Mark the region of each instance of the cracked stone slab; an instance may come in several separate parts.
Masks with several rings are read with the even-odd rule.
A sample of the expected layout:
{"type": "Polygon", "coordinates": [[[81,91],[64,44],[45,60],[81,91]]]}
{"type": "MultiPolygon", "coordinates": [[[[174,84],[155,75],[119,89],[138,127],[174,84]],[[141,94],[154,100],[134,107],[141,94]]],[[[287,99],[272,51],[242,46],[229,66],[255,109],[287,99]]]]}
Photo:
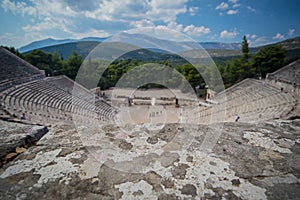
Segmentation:
{"type": "Polygon", "coordinates": [[[47,132],[47,127],[42,126],[25,124],[19,123],[9,122],[0,120],[0,166],[17,155],[23,152],[44,134],[47,132]]]}
{"type": "Polygon", "coordinates": [[[73,125],[57,125],[50,127],[49,131],[36,145],[29,148],[12,161],[4,165],[0,170],[0,199],[7,199],[163,199],[275,199],[297,199],[300,195],[300,166],[299,158],[300,149],[299,120],[281,122],[277,121],[252,125],[244,123],[233,124],[229,123],[224,124],[223,132],[211,152],[204,152],[200,150],[208,127],[203,126],[186,128],[182,132],[194,136],[191,144],[187,148],[177,147],[171,139],[176,137],[175,125],[171,125],[162,130],[163,134],[158,138],[159,131],[144,133],[144,126],[129,127],[134,132],[130,135],[113,125],[99,127],[99,135],[92,135],[86,140],[73,125]],[[101,148],[107,148],[110,144],[117,148],[108,155],[101,154],[101,148]],[[118,166],[119,170],[123,167],[132,167],[133,171],[117,170],[113,165],[118,166]],[[142,173],[134,170],[142,166],[147,166],[142,173]],[[157,138],[155,140],[147,141],[149,137],[157,138]],[[106,159],[104,163],[100,159],[106,159]],[[95,154],[98,150],[99,154],[95,154]]]}

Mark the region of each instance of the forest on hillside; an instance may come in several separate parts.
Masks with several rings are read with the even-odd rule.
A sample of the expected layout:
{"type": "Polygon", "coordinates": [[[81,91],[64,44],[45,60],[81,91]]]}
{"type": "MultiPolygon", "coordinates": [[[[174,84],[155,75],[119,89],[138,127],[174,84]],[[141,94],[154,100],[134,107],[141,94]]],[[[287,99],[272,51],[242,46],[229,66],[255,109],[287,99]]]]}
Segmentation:
{"type": "MultiPolygon", "coordinates": [[[[81,65],[84,69],[86,63],[93,66],[94,72],[86,71],[83,70],[83,76],[89,79],[93,76],[95,77],[102,71],[104,67],[106,68],[97,85],[102,89],[107,89],[114,86],[123,75],[137,66],[141,66],[150,62],[137,57],[122,59],[117,59],[110,63],[106,63],[102,61],[89,59],[83,64],[84,60],[75,50],[72,54],[66,61],[56,52],[52,53],[46,53],[38,49],[26,54],[22,54],[12,47],[5,47],[13,53],[40,69],[45,71],[48,76],[65,75],[74,80],[81,65]]],[[[246,78],[264,78],[267,74],[275,71],[292,61],[286,57],[287,51],[280,45],[271,45],[261,49],[252,55],[249,50],[249,44],[245,35],[240,45],[242,46],[241,50],[242,52],[241,56],[230,59],[220,62],[216,62],[217,69],[218,69],[222,78],[226,88],[246,78]]],[[[183,75],[182,77],[176,75],[172,76],[166,80],[168,86],[176,86],[180,85],[180,90],[185,91],[187,86],[181,79],[186,79],[193,88],[204,88],[207,81],[213,84],[215,77],[215,73],[212,67],[205,67],[200,75],[199,72],[193,65],[187,62],[173,62],[169,60],[160,60],[151,61],[151,63],[157,63],[156,68],[152,68],[158,74],[163,71],[163,66],[168,66],[183,75]],[[202,78],[205,77],[206,81],[202,78]]],[[[147,70],[140,70],[136,77],[147,77],[147,70]]],[[[163,87],[162,85],[154,84],[148,84],[143,86],[144,88],[163,87]]],[[[196,66],[197,68],[201,68],[201,66],[196,66]]],[[[84,86],[89,87],[89,85],[84,86]]]]}

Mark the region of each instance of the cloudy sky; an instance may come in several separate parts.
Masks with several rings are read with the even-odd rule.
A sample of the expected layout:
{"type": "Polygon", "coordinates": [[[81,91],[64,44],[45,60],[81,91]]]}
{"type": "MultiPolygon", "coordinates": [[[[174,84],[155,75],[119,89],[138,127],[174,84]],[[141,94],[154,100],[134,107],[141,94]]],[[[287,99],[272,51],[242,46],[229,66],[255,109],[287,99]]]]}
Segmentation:
{"type": "Polygon", "coordinates": [[[208,41],[229,42],[241,42],[243,35],[247,35],[250,42],[251,46],[255,46],[279,41],[300,35],[300,1],[298,0],[1,0],[0,11],[0,21],[1,25],[0,34],[0,45],[13,46],[17,48],[25,45],[33,41],[49,38],[61,39],[68,38],[80,38],[92,36],[101,37],[106,37],[123,31],[141,27],[152,27],[156,29],[161,29],[170,28],[182,32],[197,41],[204,42],[208,41]]]}

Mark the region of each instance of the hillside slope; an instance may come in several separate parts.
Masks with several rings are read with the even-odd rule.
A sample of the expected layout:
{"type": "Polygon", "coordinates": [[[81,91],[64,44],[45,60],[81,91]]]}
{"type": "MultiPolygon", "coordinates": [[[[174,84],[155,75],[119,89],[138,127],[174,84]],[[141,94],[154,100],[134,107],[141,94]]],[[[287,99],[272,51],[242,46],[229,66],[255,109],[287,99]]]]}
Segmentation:
{"type": "MultiPolygon", "coordinates": [[[[38,48],[47,53],[52,53],[56,51],[65,59],[66,59],[71,55],[73,51],[75,51],[84,58],[99,44],[101,43],[101,38],[85,38],[87,39],[82,39],[74,42],[70,40],[67,43],[48,46],[46,47],[38,48]],[[89,41],[93,39],[95,41],[89,41]]],[[[232,44],[221,43],[215,42],[203,42],[199,43],[209,54],[210,56],[219,60],[225,60],[240,56],[242,52],[238,49],[238,45],[236,43],[232,44]]],[[[265,45],[264,46],[254,47],[250,48],[250,52],[253,54],[257,52],[261,49],[271,45],[281,44],[283,48],[287,50],[287,58],[293,60],[294,60],[300,57],[300,37],[296,37],[291,39],[285,40],[277,43],[265,45]]],[[[154,57],[161,60],[169,56],[164,55],[169,53],[159,49],[148,49],[152,51],[147,52],[156,54],[154,57]]],[[[143,59],[143,56],[139,57],[135,57],[135,59],[143,59]]],[[[148,58],[152,56],[151,54],[148,58]]]]}

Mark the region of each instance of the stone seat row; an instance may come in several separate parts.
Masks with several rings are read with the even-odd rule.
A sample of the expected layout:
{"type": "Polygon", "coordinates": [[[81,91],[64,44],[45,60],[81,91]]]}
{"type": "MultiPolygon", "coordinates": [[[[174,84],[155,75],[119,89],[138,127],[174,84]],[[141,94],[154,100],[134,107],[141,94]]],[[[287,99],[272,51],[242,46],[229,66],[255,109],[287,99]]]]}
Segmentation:
{"type": "Polygon", "coordinates": [[[0,69],[0,83],[2,80],[6,80],[15,79],[21,77],[25,77],[32,76],[38,74],[44,73],[45,72],[39,70],[30,64],[21,59],[2,47],[0,47],[0,64],[1,62],[0,69]]]}
{"type": "Polygon", "coordinates": [[[37,113],[32,117],[41,115],[46,116],[52,116],[59,119],[65,118],[69,119],[72,114],[75,114],[87,117],[94,117],[98,118],[102,120],[107,120],[111,119],[114,115],[114,110],[107,104],[101,101],[97,101],[97,103],[93,104],[80,98],[75,96],[63,90],[52,85],[47,84],[47,81],[39,80],[40,81],[35,81],[25,84],[13,87],[3,92],[1,96],[1,104],[5,109],[18,114],[21,112],[29,113],[31,116],[30,112],[37,113]]]}
{"type": "Polygon", "coordinates": [[[219,121],[216,119],[212,119],[212,117],[219,118],[222,122],[222,119],[226,121],[233,121],[236,114],[238,114],[243,120],[255,122],[256,121],[278,118],[284,115],[293,109],[296,103],[296,99],[289,93],[281,92],[279,89],[269,85],[265,85],[264,82],[255,80],[248,79],[241,84],[232,89],[226,90],[226,97],[220,95],[213,99],[219,103],[218,105],[214,105],[210,108],[208,107],[202,108],[198,113],[193,113],[198,119],[199,122],[204,122],[219,121]],[[223,117],[225,112],[225,118],[223,117]]]}
{"type": "Polygon", "coordinates": [[[295,84],[299,86],[300,82],[300,59],[297,60],[272,73],[267,74],[267,77],[270,79],[274,79],[279,81],[281,80],[290,82],[291,84],[295,84]]]}
{"type": "Polygon", "coordinates": [[[100,99],[89,91],[76,83],[72,81],[72,80],[65,76],[56,76],[58,77],[45,78],[43,81],[50,85],[51,85],[56,88],[58,88],[73,96],[75,96],[75,98],[72,98],[72,102],[76,101],[76,98],[80,98],[80,99],[86,101],[84,102],[89,102],[90,107],[93,111],[104,114],[104,116],[109,116],[107,117],[112,118],[116,111],[109,105],[104,101],[100,99]],[[74,87],[74,83],[76,87],[74,87]]]}

